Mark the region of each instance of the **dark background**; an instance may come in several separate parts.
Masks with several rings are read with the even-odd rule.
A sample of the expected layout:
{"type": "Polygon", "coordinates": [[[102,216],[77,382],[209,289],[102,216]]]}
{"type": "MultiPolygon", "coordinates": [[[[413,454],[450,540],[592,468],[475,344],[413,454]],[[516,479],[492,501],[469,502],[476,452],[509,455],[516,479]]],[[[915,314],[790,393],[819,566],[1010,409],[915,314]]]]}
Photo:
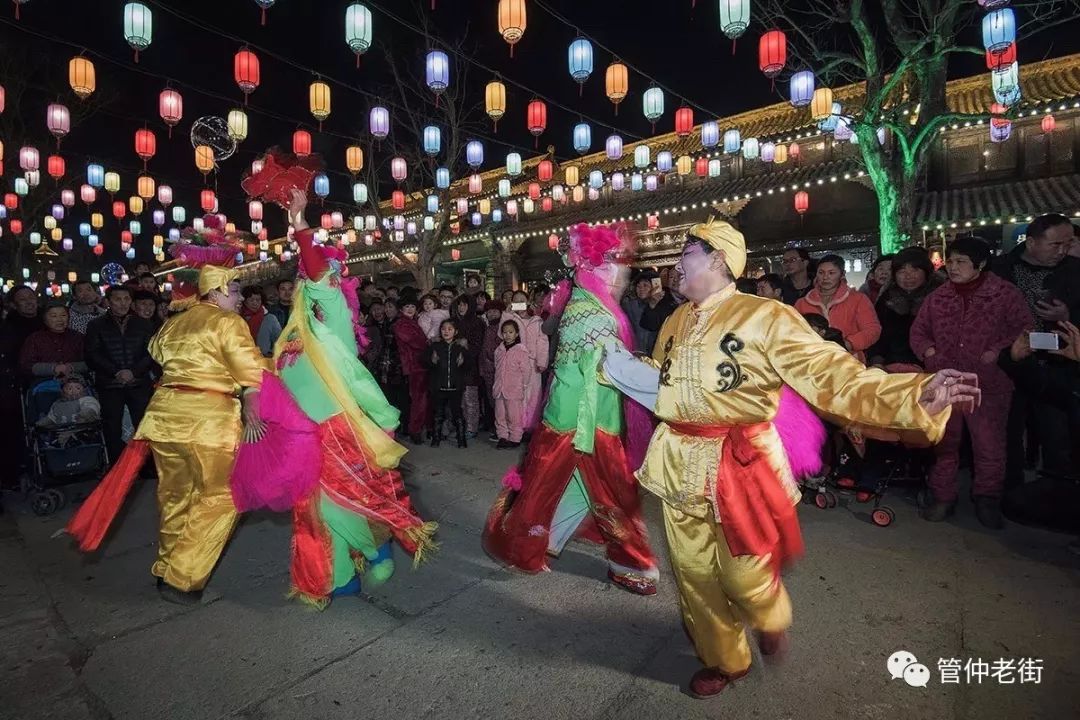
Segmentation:
{"type": "MultiPolygon", "coordinates": [[[[131,196],[141,164],[134,152],[133,133],[145,124],[158,135],[158,151],[147,169],[159,184],[169,184],[190,218],[199,214],[198,191],[204,187],[188,136],[192,120],[205,115],[224,115],[244,101],[233,80],[232,57],[246,41],[261,58],[262,85],[250,96],[248,139],[208,182],[218,190],[221,209],[243,229],[249,224],[239,177],[257,155],[272,145],[287,147],[298,124],[312,132],[315,151],[324,154],[332,178],[328,207],[351,210],[351,182],[343,166],[347,138],[366,138],[368,110],[377,96],[387,97],[386,47],[403,63],[420,69],[431,41],[382,14],[383,7],[417,25],[422,11],[435,38],[463,41],[464,52],[502,75],[508,89],[507,114],[494,133],[483,111],[483,89],[492,74],[471,66],[465,93],[479,107],[477,131],[485,134],[485,170],[502,165],[506,153],[514,149],[527,158],[534,141],[526,128],[525,108],[532,94],[512,84],[515,80],[548,99],[548,129],[539,139],[541,150],[551,144],[558,158],[575,157],[570,134],[581,113],[608,126],[592,122],[593,150],[602,149],[605,136],[616,130],[629,142],[653,134],[641,111],[641,97],[650,82],[633,71],[636,66],[669,89],[656,133],[671,132],[680,95],[695,106],[696,123],[782,100],[788,83],[771,84],[757,68],[757,37],[765,30],[757,20],[735,46],[720,32],[716,0],[666,0],[545,0],[548,4],[597,42],[614,50],[631,66],[630,91],[617,116],[604,93],[604,71],[613,57],[594,45],[594,69],[581,98],[567,68],[567,46],[578,33],[530,1],[527,30],[511,56],[497,29],[496,0],[438,0],[434,12],[427,1],[383,0],[368,4],[374,16],[374,47],[365,55],[360,70],[343,37],[346,0],[279,0],[268,12],[264,27],[254,0],[170,0],[146,3],[154,12],[153,42],[136,63],[122,33],[123,1],[30,0],[15,23],[10,3],[1,4],[0,46],[6,58],[2,71],[27,73],[32,88],[18,108],[9,103],[6,112],[25,114],[30,138],[5,137],[5,192],[18,171],[18,148],[28,141],[42,150],[42,169],[54,143],[45,130],[45,105],[57,98],[73,109],[81,103],[67,87],[67,62],[81,48],[87,48],[97,68],[98,90],[91,99],[96,112],[75,123],[60,149],[69,166],[62,186],[79,188],[88,157],[122,174],[121,199],[131,196]],[[184,96],[184,118],[169,140],[156,104],[167,77],[184,96]],[[332,87],[333,111],[320,134],[307,106],[313,69],[332,87]]],[[[1075,20],[1020,45],[1021,74],[1023,63],[1078,51],[1080,23],[1075,20]]],[[[949,67],[953,77],[986,72],[982,57],[956,56],[949,67]]],[[[158,204],[152,200],[143,215],[143,233],[135,244],[140,259],[149,257],[153,230],[149,214],[158,204]]],[[[81,203],[63,225],[80,244],[75,228],[85,213],[81,203]]],[[[268,207],[266,217],[272,237],[284,230],[280,214],[268,207]]],[[[101,233],[108,250],[102,261],[118,256],[118,240],[101,233]]],[[[451,55],[451,83],[460,83],[462,60],[451,55]]],[[[977,21],[965,31],[965,42],[981,45],[977,21]]],[[[97,209],[111,219],[101,192],[97,209]]],[[[405,132],[395,121],[391,107],[392,132],[405,132]]],[[[455,162],[455,177],[466,172],[455,162]]],[[[24,218],[29,226],[41,218],[24,218]]]]}

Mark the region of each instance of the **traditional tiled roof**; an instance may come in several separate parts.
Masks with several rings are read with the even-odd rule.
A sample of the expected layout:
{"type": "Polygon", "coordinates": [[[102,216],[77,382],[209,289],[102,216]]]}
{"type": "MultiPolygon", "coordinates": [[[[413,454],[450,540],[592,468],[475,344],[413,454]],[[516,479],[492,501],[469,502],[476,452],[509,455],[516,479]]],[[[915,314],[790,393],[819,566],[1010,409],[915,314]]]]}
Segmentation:
{"type": "Polygon", "coordinates": [[[1064,212],[1070,214],[1080,211],[1080,173],[1037,179],[1011,181],[1004,183],[920,193],[916,210],[916,222],[931,227],[955,223],[980,223],[1009,222],[1016,218],[1022,222],[1031,216],[1049,212],[1064,212]]]}

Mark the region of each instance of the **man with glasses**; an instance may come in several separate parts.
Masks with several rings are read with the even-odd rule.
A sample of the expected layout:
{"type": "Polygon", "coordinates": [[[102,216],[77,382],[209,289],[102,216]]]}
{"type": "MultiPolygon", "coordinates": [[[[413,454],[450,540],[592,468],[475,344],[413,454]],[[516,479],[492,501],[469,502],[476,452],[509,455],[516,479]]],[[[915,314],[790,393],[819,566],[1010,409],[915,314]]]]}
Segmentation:
{"type": "Polygon", "coordinates": [[[789,248],[782,253],[782,265],[784,276],[782,291],[782,301],[789,305],[794,305],[796,301],[808,294],[813,286],[812,260],[807,250],[803,248],[789,248]]]}

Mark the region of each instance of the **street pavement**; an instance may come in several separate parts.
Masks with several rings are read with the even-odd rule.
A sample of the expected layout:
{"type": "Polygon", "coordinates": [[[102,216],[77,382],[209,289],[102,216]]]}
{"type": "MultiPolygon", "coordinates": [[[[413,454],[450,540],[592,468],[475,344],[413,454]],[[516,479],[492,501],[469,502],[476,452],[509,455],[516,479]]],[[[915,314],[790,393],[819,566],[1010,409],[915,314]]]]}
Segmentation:
{"type": "Polygon", "coordinates": [[[692,718],[981,720],[1077,717],[1080,706],[1080,620],[1080,561],[1065,548],[1071,538],[1012,525],[997,534],[980,529],[966,501],[952,522],[931,525],[917,518],[913,499],[898,490],[887,499],[898,517],[888,529],[871,525],[866,506],[851,502],[828,510],[799,506],[808,554],[785,578],[796,610],[790,652],[782,664],[764,663],[756,653],[753,672],[715,698],[701,702],[686,695],[687,679],[699,666],[681,626],[656,499],[646,499],[648,526],[663,572],[658,595],[642,599],[611,586],[599,548],[574,542],[544,575],[528,576],[503,570],[480,549],[481,528],[505,467],[517,456],[477,440],[468,450],[415,448],[407,456],[405,480],[421,513],[440,522],[441,551],[417,571],[399,551],[394,579],[357,597],[337,600],[322,613],[288,599],[288,516],[251,513],[237,530],[199,607],[179,607],[159,600],[149,570],[155,551],[154,482],[140,486],[100,554],[82,557],[67,537],[54,537],[71,511],[40,519],[8,500],[8,513],[0,517],[0,707],[1,718],[185,719],[532,718],[555,719],[692,718]],[[928,668],[928,686],[916,688],[890,675],[886,660],[903,649],[928,668]],[[959,662],[958,683],[944,683],[938,660],[959,662]]]}

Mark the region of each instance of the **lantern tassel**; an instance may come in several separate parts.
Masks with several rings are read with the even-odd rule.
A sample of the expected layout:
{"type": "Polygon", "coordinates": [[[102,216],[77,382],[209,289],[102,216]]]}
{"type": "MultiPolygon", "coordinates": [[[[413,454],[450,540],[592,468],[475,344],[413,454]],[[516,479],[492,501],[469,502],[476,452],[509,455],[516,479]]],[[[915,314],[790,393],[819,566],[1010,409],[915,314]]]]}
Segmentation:
{"type": "Polygon", "coordinates": [[[496,133],[497,133],[497,126],[498,120],[496,119],[494,120],[493,121],[493,132],[496,133]]]}
{"type": "Polygon", "coordinates": [[[168,125],[168,129],[167,134],[168,134],[168,138],[171,139],[172,135],[172,125],[168,125]]]}
{"type": "Polygon", "coordinates": [[[265,27],[267,20],[267,16],[266,9],[262,7],[261,16],[261,25],[265,27]]]}
{"type": "Polygon", "coordinates": [[[510,50],[509,54],[511,59],[513,59],[514,55],[514,46],[512,43],[510,46],[510,50]]]}
{"type": "Polygon", "coordinates": [[[356,69],[360,69],[361,63],[361,56],[358,52],[356,55],[356,69]]]}
{"type": "Polygon", "coordinates": [[[15,18],[16,20],[20,20],[20,7],[19,3],[15,3],[15,18]]]}
{"type": "Polygon", "coordinates": [[[134,55],[134,61],[137,65],[139,62],[139,52],[136,48],[134,55]]]}
{"type": "Polygon", "coordinates": [[[583,97],[583,83],[579,83],[579,98],[583,97]]]}
{"type": "Polygon", "coordinates": [[[618,103],[614,103],[614,115],[617,116],[618,114],[618,103]]]}
{"type": "Polygon", "coordinates": [[[440,95],[436,93],[435,98],[435,108],[438,109],[439,107],[439,99],[440,95]]]}
{"type": "Polygon", "coordinates": [[[736,47],[737,39],[733,39],[732,42],[732,55],[734,56],[736,51],[736,47]]]}

